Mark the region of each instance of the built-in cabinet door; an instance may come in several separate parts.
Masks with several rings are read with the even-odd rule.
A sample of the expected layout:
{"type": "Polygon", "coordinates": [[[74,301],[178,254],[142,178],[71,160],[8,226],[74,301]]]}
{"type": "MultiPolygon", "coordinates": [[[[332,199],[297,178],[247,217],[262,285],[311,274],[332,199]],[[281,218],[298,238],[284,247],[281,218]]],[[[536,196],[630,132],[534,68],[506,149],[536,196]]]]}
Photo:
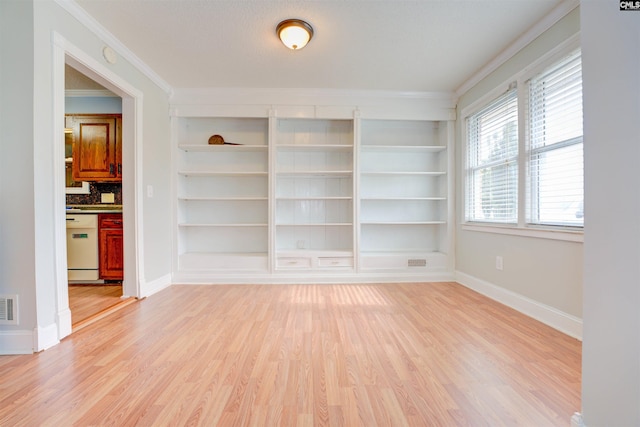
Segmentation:
{"type": "Polygon", "coordinates": [[[66,120],[66,127],[72,129],[73,139],[73,180],[78,181],[120,181],[122,168],[121,161],[121,115],[67,115],[66,120]]]}
{"type": "Polygon", "coordinates": [[[122,215],[118,214],[101,214],[99,221],[99,255],[100,259],[99,268],[99,278],[106,280],[123,280],[123,240],[122,215]]]}

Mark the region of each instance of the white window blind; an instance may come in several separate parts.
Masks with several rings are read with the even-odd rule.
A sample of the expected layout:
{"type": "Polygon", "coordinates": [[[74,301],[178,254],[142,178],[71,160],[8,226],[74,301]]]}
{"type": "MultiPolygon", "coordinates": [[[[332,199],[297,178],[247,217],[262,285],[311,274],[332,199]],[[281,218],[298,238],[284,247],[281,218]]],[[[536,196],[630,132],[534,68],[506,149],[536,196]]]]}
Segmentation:
{"type": "Polygon", "coordinates": [[[570,226],[582,226],[584,214],[583,209],[583,144],[581,55],[579,50],[532,78],[529,83],[529,98],[527,116],[528,133],[527,174],[527,222],[532,224],[570,226]]]}
{"type": "Polygon", "coordinates": [[[466,220],[499,223],[517,223],[518,133],[518,117],[516,88],[510,90],[478,112],[467,118],[467,155],[466,220]]]}

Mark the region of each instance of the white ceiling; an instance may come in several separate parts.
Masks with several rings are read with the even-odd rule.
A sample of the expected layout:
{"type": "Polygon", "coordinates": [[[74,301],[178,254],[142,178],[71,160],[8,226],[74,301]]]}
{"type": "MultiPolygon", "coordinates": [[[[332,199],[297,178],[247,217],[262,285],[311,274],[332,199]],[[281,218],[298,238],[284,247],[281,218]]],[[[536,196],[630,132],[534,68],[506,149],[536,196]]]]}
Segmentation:
{"type": "Polygon", "coordinates": [[[454,91],[486,64],[557,6],[563,0],[424,0],[420,1],[332,0],[314,1],[252,0],[75,0],[78,4],[170,85],[175,88],[231,87],[252,88],[315,88],[412,91],[454,91]],[[301,18],[313,26],[315,34],[308,46],[300,51],[292,51],[284,47],[275,35],[276,24],[286,18],[301,18]]]}

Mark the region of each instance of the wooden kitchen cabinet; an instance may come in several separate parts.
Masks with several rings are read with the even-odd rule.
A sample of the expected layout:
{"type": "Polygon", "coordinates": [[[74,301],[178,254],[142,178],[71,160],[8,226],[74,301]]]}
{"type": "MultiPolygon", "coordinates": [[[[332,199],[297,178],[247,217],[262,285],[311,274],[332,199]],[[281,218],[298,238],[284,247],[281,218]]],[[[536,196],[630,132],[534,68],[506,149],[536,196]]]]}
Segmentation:
{"type": "Polygon", "coordinates": [[[121,214],[99,214],[99,275],[100,279],[109,280],[123,280],[123,223],[121,214]]]}
{"type": "Polygon", "coordinates": [[[73,181],[121,182],[122,160],[122,119],[121,114],[107,114],[101,115],[75,114],[66,116],[66,127],[72,129],[73,139],[73,181]]]}

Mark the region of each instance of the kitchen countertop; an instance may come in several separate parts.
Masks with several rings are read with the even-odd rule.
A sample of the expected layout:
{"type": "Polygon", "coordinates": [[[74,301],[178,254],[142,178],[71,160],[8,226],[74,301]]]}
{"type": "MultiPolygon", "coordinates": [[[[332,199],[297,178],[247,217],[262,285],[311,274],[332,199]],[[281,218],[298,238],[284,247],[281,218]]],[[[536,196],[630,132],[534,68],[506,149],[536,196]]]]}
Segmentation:
{"type": "Polygon", "coordinates": [[[67,205],[66,210],[66,214],[87,214],[110,213],[122,213],[122,205],[103,205],[67,205]]]}

